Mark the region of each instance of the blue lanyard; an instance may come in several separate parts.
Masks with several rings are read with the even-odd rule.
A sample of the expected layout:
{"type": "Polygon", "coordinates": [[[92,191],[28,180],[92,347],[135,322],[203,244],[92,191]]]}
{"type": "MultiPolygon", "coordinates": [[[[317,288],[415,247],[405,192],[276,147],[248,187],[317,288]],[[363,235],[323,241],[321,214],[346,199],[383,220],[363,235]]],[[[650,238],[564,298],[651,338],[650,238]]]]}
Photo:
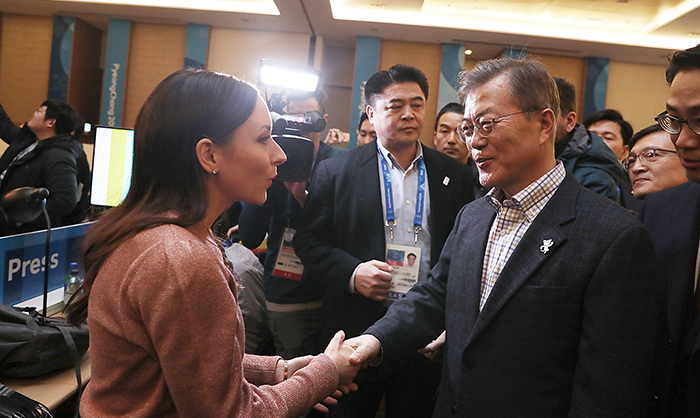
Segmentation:
{"type": "MultiPolygon", "coordinates": [[[[393,242],[393,229],[396,224],[394,211],[393,196],[391,181],[391,177],[387,161],[379,148],[379,144],[377,144],[379,155],[381,161],[384,181],[384,188],[386,207],[386,224],[390,229],[390,237],[393,242]]],[[[418,233],[422,228],[423,211],[425,191],[425,164],[422,155],[418,161],[418,180],[417,195],[415,201],[414,230],[414,243],[417,243],[418,233]]]]}

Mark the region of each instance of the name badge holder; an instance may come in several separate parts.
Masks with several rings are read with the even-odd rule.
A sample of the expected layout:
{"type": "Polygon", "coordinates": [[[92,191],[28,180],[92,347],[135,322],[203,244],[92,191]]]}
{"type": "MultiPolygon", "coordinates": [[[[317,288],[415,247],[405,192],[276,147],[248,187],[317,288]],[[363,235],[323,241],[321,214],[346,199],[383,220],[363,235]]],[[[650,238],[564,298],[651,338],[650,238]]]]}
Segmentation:
{"type": "MultiPolygon", "coordinates": [[[[394,210],[393,193],[391,181],[391,176],[387,162],[378,147],[379,157],[381,161],[384,183],[384,190],[386,206],[386,218],[385,225],[389,227],[391,243],[387,243],[386,250],[386,262],[393,267],[392,276],[392,284],[386,299],[393,302],[402,297],[418,280],[421,256],[421,248],[394,244],[394,229],[396,222],[394,210]]],[[[418,182],[413,229],[414,233],[414,243],[417,244],[418,234],[422,229],[422,224],[425,189],[425,166],[424,159],[420,158],[418,162],[418,182]]]]}
{"type": "Polygon", "coordinates": [[[285,218],[287,221],[287,225],[284,229],[278,248],[278,252],[273,271],[273,276],[294,280],[301,281],[304,267],[301,261],[295,253],[293,239],[296,231],[291,227],[290,222],[293,206],[293,197],[289,191],[288,196],[285,213],[285,218]]]}

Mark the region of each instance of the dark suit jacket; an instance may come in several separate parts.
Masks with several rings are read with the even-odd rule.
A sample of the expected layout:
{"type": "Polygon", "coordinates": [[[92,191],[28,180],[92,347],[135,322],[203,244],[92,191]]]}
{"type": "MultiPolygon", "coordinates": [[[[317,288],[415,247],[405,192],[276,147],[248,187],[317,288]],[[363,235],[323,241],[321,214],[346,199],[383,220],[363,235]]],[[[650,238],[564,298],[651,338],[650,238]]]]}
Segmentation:
{"type": "MultiPolygon", "coordinates": [[[[385,230],[381,196],[376,141],[354,149],[341,156],[320,163],[312,179],[310,190],[294,241],[296,252],[305,266],[304,275],[310,275],[325,285],[327,314],[324,335],[327,339],[342,328],[348,337],[358,335],[387,312],[384,304],[367,298],[358,293],[350,293],[347,289],[352,273],[360,263],[374,259],[385,260],[385,230]]],[[[447,156],[422,146],[428,179],[431,209],[428,224],[431,234],[431,266],[436,263],[443,245],[462,206],[473,199],[472,177],[466,166],[447,156]]],[[[441,329],[433,337],[440,335],[441,329]]]]}
{"type": "Polygon", "coordinates": [[[650,194],[645,199],[640,218],[649,231],[656,247],[658,280],[666,285],[667,307],[665,311],[667,318],[667,338],[661,340],[657,368],[659,373],[654,380],[659,386],[659,412],[657,416],[680,417],[700,417],[700,333],[698,329],[700,318],[694,316],[692,299],[695,276],[695,269],[700,233],[700,184],[689,182],[673,188],[650,194]]]}
{"type": "Polygon", "coordinates": [[[612,202],[583,188],[569,174],[530,227],[504,267],[483,309],[479,313],[480,285],[486,242],[496,212],[483,198],[462,209],[437,264],[426,282],[417,284],[403,299],[395,303],[384,318],[366,331],[380,339],[386,357],[405,353],[428,343],[437,330],[447,329],[442,376],[435,415],[483,418],[514,417],[643,417],[647,411],[654,336],[658,323],[653,296],[653,246],[646,230],[626,211],[612,202]],[[554,243],[546,252],[541,250],[542,242],[551,239],[554,243]]]}

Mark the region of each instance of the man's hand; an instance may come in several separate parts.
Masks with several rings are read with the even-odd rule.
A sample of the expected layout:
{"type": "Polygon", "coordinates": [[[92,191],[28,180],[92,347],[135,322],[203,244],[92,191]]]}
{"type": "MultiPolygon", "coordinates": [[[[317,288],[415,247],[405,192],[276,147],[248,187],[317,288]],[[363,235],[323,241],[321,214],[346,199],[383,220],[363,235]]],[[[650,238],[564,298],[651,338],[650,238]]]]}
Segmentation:
{"type": "Polygon", "coordinates": [[[365,334],[346,340],[344,344],[354,348],[354,352],[349,359],[350,363],[356,365],[366,368],[379,354],[381,350],[381,343],[377,338],[369,334],[365,334]]]}
{"type": "Polygon", "coordinates": [[[418,352],[424,354],[425,357],[431,360],[437,360],[439,361],[442,356],[442,348],[445,342],[446,332],[447,331],[443,331],[438,338],[434,340],[423,348],[419,349],[418,352]]]}
{"type": "Polygon", "coordinates": [[[306,186],[307,182],[289,182],[285,181],[284,183],[285,187],[289,190],[300,205],[304,207],[305,202],[307,195],[306,186]]]}
{"type": "Polygon", "coordinates": [[[334,128],[330,128],[324,142],[328,145],[332,145],[345,143],[349,143],[349,133],[342,132],[341,130],[334,128]]]}
{"type": "Polygon", "coordinates": [[[385,299],[391,286],[391,283],[393,267],[384,262],[377,260],[372,260],[362,263],[358,267],[355,275],[354,284],[355,290],[359,293],[368,298],[377,301],[381,301],[385,299]]]}

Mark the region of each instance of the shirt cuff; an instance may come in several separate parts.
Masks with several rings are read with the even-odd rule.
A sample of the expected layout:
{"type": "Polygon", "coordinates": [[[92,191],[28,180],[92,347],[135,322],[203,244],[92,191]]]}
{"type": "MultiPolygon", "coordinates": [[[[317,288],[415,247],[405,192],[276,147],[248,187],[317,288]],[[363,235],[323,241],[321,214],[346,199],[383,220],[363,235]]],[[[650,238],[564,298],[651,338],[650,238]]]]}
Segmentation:
{"type": "Polygon", "coordinates": [[[349,281],[348,288],[347,290],[351,293],[356,293],[355,287],[354,284],[356,274],[361,264],[361,263],[357,265],[353,272],[349,281]]]}

